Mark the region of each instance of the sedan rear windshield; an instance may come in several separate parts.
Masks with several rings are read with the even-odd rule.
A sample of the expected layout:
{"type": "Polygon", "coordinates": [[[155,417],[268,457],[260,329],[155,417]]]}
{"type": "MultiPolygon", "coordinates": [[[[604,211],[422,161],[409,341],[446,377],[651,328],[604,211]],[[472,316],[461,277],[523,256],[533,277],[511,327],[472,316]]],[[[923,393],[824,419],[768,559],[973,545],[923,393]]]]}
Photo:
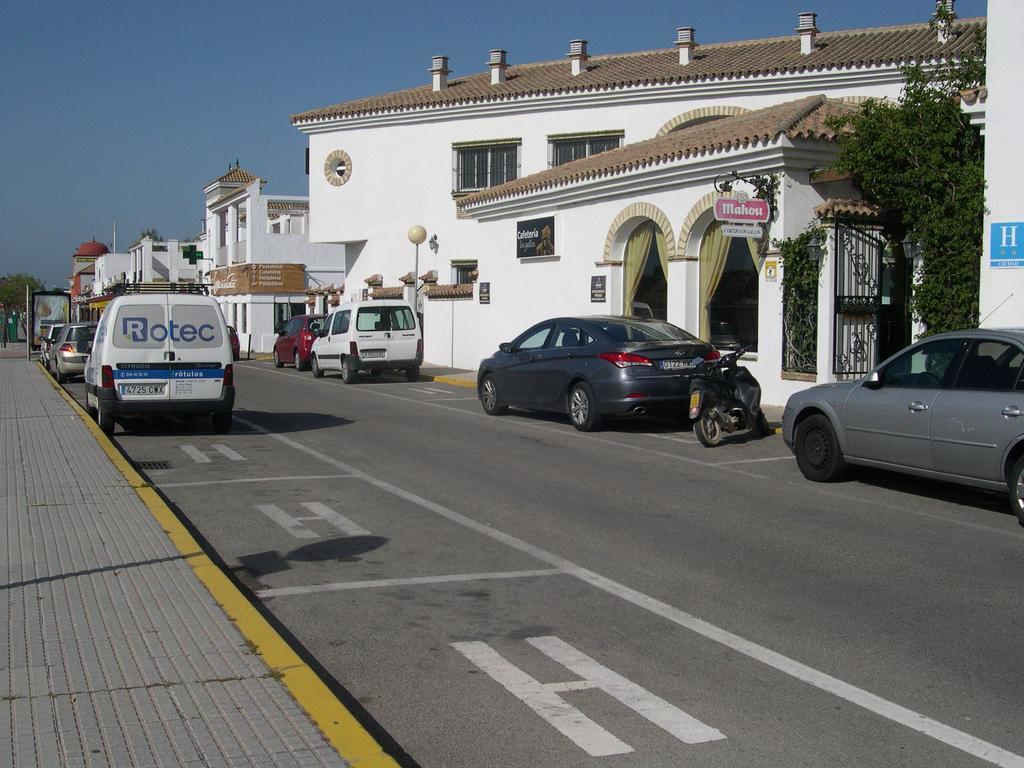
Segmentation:
{"type": "Polygon", "coordinates": [[[684,341],[695,342],[700,340],[686,331],[670,323],[657,320],[644,321],[646,322],[626,321],[609,321],[601,323],[597,326],[613,340],[620,342],[647,342],[684,341]]]}
{"type": "Polygon", "coordinates": [[[77,326],[69,329],[66,341],[79,341],[84,340],[89,341],[94,339],[96,331],[95,326],[77,326]]]}

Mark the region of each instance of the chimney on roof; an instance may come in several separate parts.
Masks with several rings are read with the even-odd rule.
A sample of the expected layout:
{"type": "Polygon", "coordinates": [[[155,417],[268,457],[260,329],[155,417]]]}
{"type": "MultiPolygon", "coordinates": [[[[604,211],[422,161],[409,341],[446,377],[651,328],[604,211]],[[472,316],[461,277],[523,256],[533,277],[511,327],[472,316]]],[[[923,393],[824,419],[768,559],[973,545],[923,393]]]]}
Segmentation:
{"type": "Polygon", "coordinates": [[[690,63],[694,57],[694,51],[696,46],[695,37],[695,31],[693,27],[679,27],[677,30],[677,38],[676,45],[679,50],[679,63],[684,66],[690,63]]]}
{"type": "Polygon", "coordinates": [[[801,41],[801,54],[806,55],[812,53],[817,49],[816,42],[816,36],[819,31],[816,26],[816,18],[817,14],[813,12],[801,12],[798,17],[798,26],[796,30],[800,35],[801,41]]]}
{"type": "Polygon", "coordinates": [[[502,49],[490,49],[489,63],[491,78],[491,84],[494,85],[502,83],[506,81],[507,58],[507,51],[502,49]]]}
{"type": "Polygon", "coordinates": [[[937,30],[938,41],[941,45],[947,43],[952,37],[952,32],[951,27],[952,23],[957,17],[955,11],[955,0],[936,0],[936,8],[933,17],[937,30]]]}
{"type": "Polygon", "coordinates": [[[577,76],[586,70],[586,63],[588,59],[587,47],[588,41],[580,39],[570,40],[570,51],[568,55],[571,61],[572,72],[573,76],[577,76]]]}
{"type": "Polygon", "coordinates": [[[444,90],[448,87],[447,78],[450,71],[448,67],[448,56],[434,56],[432,59],[432,65],[430,71],[432,75],[432,88],[434,92],[444,90]]]}

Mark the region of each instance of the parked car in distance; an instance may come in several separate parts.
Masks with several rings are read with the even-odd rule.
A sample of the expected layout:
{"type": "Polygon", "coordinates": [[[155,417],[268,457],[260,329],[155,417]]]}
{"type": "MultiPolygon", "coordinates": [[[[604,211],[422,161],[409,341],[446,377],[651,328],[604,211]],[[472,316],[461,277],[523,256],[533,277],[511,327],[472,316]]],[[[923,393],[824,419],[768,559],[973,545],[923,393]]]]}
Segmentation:
{"type": "Polygon", "coordinates": [[[97,327],[96,323],[70,323],[63,326],[60,333],[52,344],[48,358],[50,372],[58,382],[62,383],[75,376],[82,375],[91,350],[97,327]]]}
{"type": "Polygon", "coordinates": [[[364,370],[375,376],[386,370],[404,370],[408,381],[417,381],[423,358],[423,346],[421,329],[411,306],[405,300],[378,300],[343,303],[322,321],[319,334],[313,343],[311,354],[311,367],[314,377],[321,378],[326,370],[340,370],[342,379],[347,384],[355,382],[357,373],[364,370]]]}
{"type": "Polygon", "coordinates": [[[226,327],[232,355],[232,361],[236,361],[240,360],[240,343],[237,331],[233,326],[227,325],[226,327]]]}
{"type": "Polygon", "coordinates": [[[288,320],[278,333],[273,349],[273,360],[275,367],[280,368],[286,363],[292,363],[297,370],[308,370],[310,366],[311,354],[313,343],[320,331],[321,324],[325,315],[297,315],[288,320]]]}
{"type": "Polygon", "coordinates": [[[50,367],[49,356],[53,343],[59,335],[64,326],[63,324],[55,324],[48,326],[41,326],[40,330],[41,334],[40,339],[40,361],[45,368],[49,371],[50,367]]]}
{"type": "Polygon", "coordinates": [[[1006,330],[972,329],[928,336],[880,364],[863,379],[820,385],[790,396],[783,417],[783,438],[795,455],[801,471],[810,480],[828,482],[840,479],[847,464],[865,465],[1009,493],[1013,511],[1024,526],[1024,329],[1006,330]]]}
{"type": "Polygon", "coordinates": [[[599,316],[555,318],[536,324],[510,342],[501,344],[498,352],[480,363],[476,388],[486,414],[502,414],[509,406],[569,414],[573,426],[582,431],[597,430],[605,416],[663,411],[684,414],[688,408],[690,375],[706,361],[720,357],[715,347],[667,321],[634,317],[599,316]]]}

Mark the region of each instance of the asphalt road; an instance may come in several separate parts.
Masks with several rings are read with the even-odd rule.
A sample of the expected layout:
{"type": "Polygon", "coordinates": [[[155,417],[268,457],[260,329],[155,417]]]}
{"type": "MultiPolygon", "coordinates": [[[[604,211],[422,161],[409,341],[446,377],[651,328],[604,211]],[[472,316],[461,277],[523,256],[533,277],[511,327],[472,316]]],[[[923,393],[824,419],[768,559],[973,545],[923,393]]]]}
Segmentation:
{"type": "Polygon", "coordinates": [[[615,423],[596,434],[579,434],[562,418],[515,412],[498,418],[484,415],[471,390],[383,377],[350,385],[256,362],[236,365],[235,432],[217,437],[204,420],[128,423],[114,439],[315,661],[406,766],[713,766],[1024,766],[1024,703],[1023,534],[1004,497],[875,472],[855,472],[847,482],[826,486],[805,482],[780,438],[736,439],[710,451],[676,423],[645,420],[615,423]]]}

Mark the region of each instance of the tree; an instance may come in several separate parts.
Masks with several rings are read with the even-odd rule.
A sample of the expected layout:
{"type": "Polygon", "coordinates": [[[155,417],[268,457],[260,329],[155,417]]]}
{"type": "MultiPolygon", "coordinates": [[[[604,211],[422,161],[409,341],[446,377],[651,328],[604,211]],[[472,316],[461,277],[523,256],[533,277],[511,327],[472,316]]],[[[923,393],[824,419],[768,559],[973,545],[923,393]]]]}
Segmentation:
{"type": "Polygon", "coordinates": [[[42,290],[44,285],[42,281],[28,274],[22,273],[8,274],[0,278],[0,301],[5,307],[8,312],[13,308],[22,313],[26,311],[25,301],[26,295],[26,287],[30,288],[30,292],[42,290]]]}
{"type": "Polygon", "coordinates": [[[928,335],[977,325],[980,263],[983,244],[984,182],[984,150],[982,138],[960,107],[959,92],[984,83],[984,42],[979,38],[968,55],[928,68],[917,65],[904,68],[906,85],[898,104],[868,100],[855,115],[832,120],[833,127],[840,130],[837,171],[851,173],[866,199],[894,212],[921,248],[922,260],[911,305],[915,318],[924,323],[928,335]]]}
{"type": "Polygon", "coordinates": [[[156,228],[150,227],[143,230],[140,234],[138,239],[141,240],[147,238],[149,238],[156,242],[162,242],[163,238],[156,228]]]}

